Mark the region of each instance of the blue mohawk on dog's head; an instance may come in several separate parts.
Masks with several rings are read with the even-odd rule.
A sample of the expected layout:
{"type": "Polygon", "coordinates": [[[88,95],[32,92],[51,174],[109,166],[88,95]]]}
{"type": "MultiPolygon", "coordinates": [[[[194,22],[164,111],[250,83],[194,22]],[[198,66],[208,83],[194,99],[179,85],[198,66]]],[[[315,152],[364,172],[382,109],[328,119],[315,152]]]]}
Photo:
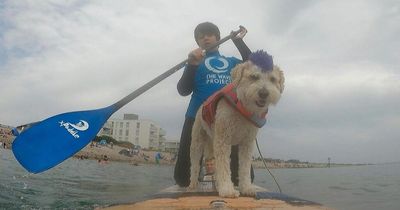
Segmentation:
{"type": "Polygon", "coordinates": [[[262,50],[257,50],[257,51],[250,54],[249,56],[249,60],[254,64],[262,69],[262,72],[272,71],[273,67],[273,60],[271,55],[270,55],[266,52],[262,50]]]}

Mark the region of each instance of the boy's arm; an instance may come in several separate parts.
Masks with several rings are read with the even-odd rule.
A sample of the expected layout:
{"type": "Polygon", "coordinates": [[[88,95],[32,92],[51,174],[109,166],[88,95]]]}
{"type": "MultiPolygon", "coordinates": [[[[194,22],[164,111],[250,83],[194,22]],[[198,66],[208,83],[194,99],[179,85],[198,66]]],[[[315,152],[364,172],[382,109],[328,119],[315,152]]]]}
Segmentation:
{"type": "Polygon", "coordinates": [[[200,63],[203,59],[205,54],[203,50],[200,48],[198,48],[191,51],[188,56],[188,63],[181,78],[178,83],[177,88],[180,95],[185,96],[189,95],[193,91],[195,84],[195,77],[196,71],[200,63]]]}
{"type": "Polygon", "coordinates": [[[198,65],[192,65],[188,64],[185,69],[182,76],[178,82],[177,87],[178,93],[183,96],[186,96],[193,92],[194,86],[194,81],[196,70],[198,67],[198,65]]]}

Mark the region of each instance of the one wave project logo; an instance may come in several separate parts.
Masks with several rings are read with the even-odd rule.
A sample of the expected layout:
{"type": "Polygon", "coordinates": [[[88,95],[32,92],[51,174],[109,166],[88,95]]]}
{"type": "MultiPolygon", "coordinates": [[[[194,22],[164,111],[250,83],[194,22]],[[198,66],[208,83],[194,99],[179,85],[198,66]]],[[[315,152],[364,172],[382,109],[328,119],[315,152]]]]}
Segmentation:
{"type": "Polygon", "coordinates": [[[79,122],[75,124],[69,122],[59,121],[60,127],[64,127],[74,138],[78,139],[80,137],[78,133],[80,131],[84,131],[88,129],[89,127],[89,123],[83,120],[80,120],[79,122]]]}
{"type": "Polygon", "coordinates": [[[221,57],[217,58],[216,56],[212,56],[205,59],[205,65],[207,69],[217,74],[223,73],[227,71],[229,66],[229,62],[224,58],[221,57]]]}

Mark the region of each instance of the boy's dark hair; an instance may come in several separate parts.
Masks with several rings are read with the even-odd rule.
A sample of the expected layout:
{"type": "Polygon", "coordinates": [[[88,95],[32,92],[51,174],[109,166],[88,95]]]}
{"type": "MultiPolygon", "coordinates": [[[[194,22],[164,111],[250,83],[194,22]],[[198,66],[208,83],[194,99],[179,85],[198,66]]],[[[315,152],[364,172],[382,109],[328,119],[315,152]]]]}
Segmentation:
{"type": "Polygon", "coordinates": [[[194,37],[197,43],[199,42],[197,41],[200,35],[202,35],[207,34],[207,35],[211,34],[216,36],[218,42],[219,39],[220,41],[220,32],[217,26],[214,24],[210,22],[204,22],[197,25],[194,31],[194,37]]]}

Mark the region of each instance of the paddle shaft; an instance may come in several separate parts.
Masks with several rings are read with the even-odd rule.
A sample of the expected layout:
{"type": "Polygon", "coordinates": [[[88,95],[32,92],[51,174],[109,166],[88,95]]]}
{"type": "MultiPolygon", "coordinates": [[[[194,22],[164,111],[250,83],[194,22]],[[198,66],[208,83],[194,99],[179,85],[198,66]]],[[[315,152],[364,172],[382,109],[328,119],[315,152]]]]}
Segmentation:
{"type": "MultiPolygon", "coordinates": [[[[163,80],[179,70],[184,67],[188,60],[189,59],[186,59],[181,62],[165,72],[147,83],[142,86],[131,93],[114,104],[113,105],[116,111],[134,99],[154,86],[163,80]]],[[[209,47],[205,49],[206,52],[220,45],[233,37],[235,37],[241,31],[240,29],[236,31],[233,31],[227,36],[221,39],[214,44],[209,47]]]]}

